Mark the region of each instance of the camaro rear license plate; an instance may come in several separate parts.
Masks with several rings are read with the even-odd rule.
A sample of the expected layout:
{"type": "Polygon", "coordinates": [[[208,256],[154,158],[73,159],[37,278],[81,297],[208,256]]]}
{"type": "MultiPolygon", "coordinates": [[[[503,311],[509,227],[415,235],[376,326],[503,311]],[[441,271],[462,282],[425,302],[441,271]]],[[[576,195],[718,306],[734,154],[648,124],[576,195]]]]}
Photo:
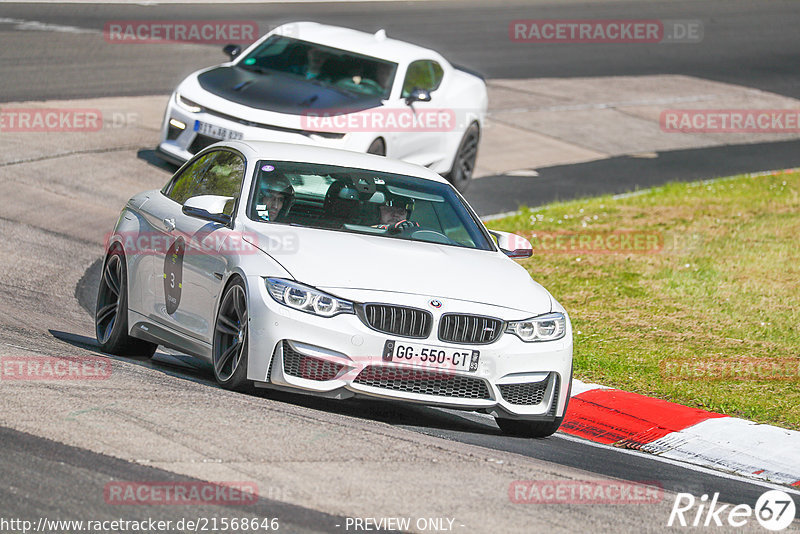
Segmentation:
{"type": "Polygon", "coordinates": [[[479,350],[465,349],[458,349],[425,345],[392,340],[387,340],[384,347],[383,356],[383,361],[410,364],[421,367],[462,371],[477,371],[480,354],[479,350]]]}
{"type": "Polygon", "coordinates": [[[207,136],[222,140],[240,140],[244,137],[242,133],[206,123],[197,120],[194,127],[194,131],[207,136]]]}

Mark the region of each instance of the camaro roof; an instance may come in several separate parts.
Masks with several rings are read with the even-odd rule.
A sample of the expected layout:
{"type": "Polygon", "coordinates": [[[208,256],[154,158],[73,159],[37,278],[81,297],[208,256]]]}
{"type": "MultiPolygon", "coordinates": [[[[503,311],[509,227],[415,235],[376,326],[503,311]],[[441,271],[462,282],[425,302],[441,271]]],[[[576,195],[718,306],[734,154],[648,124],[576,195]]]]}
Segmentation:
{"type": "Polygon", "coordinates": [[[409,163],[380,156],[345,150],[305,145],[265,141],[248,140],[244,141],[225,141],[212,146],[228,146],[239,150],[245,153],[249,152],[259,159],[278,161],[291,161],[324,164],[357,168],[418,177],[438,182],[447,183],[439,174],[424,167],[409,163]]]}
{"type": "Polygon", "coordinates": [[[433,50],[409,43],[387,37],[382,39],[373,34],[353,29],[311,22],[296,22],[282,25],[277,31],[279,34],[332,47],[351,51],[366,55],[399,63],[405,63],[422,58],[442,60],[442,56],[433,50]]]}

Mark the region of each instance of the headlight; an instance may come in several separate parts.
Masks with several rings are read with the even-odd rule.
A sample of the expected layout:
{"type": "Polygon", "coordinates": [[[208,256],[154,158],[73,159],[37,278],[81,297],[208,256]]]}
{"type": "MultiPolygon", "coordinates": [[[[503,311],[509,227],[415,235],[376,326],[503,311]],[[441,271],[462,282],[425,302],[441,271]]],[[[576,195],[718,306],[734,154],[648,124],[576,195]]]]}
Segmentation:
{"type": "Polygon", "coordinates": [[[325,317],[331,317],[341,313],[354,313],[353,303],[341,299],[307,286],[279,278],[266,278],[265,282],[268,290],[273,299],[282,304],[301,311],[325,317]]]}
{"type": "Polygon", "coordinates": [[[196,113],[202,111],[202,107],[194,102],[185,98],[176,92],[175,95],[175,100],[178,105],[185,110],[192,113],[196,113]]]}
{"type": "Polygon", "coordinates": [[[552,341],[564,337],[566,330],[566,317],[561,313],[555,312],[528,319],[521,321],[509,322],[506,328],[506,333],[516,334],[520,339],[526,342],[531,342],[552,341]]]}

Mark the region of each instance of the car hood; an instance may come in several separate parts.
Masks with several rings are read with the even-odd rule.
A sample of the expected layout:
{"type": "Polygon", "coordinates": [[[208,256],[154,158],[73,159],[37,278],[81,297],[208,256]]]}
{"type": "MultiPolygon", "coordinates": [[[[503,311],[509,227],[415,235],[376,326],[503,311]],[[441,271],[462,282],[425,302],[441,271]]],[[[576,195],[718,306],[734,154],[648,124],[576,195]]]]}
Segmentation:
{"type": "MultiPolygon", "coordinates": [[[[366,290],[418,294],[431,297],[464,300],[522,311],[534,315],[551,311],[552,303],[549,293],[540,285],[533,281],[525,269],[500,253],[394,238],[363,235],[308,228],[282,227],[279,232],[292,232],[294,247],[283,251],[271,250],[270,255],[278,262],[298,281],[336,294],[337,289],[366,290]]],[[[269,234],[264,232],[263,237],[268,238],[269,234]]]]}
{"type": "Polygon", "coordinates": [[[331,111],[342,111],[355,112],[380,106],[382,102],[378,96],[360,95],[324,85],[319,82],[304,80],[294,76],[276,72],[263,74],[254,72],[235,66],[220,66],[197,74],[197,82],[205,91],[235,103],[256,109],[294,115],[301,115],[308,112],[331,111]]]}

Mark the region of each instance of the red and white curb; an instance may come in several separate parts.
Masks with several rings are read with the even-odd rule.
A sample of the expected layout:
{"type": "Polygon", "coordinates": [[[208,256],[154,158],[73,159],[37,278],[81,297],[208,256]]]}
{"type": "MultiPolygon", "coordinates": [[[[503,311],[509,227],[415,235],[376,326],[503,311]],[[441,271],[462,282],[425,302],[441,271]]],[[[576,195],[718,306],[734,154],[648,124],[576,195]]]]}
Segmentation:
{"type": "Polygon", "coordinates": [[[800,432],[774,427],[624,391],[573,380],[572,395],[566,416],[560,428],[561,432],[600,443],[647,452],[658,456],[780,484],[800,486],[800,432]]]}

